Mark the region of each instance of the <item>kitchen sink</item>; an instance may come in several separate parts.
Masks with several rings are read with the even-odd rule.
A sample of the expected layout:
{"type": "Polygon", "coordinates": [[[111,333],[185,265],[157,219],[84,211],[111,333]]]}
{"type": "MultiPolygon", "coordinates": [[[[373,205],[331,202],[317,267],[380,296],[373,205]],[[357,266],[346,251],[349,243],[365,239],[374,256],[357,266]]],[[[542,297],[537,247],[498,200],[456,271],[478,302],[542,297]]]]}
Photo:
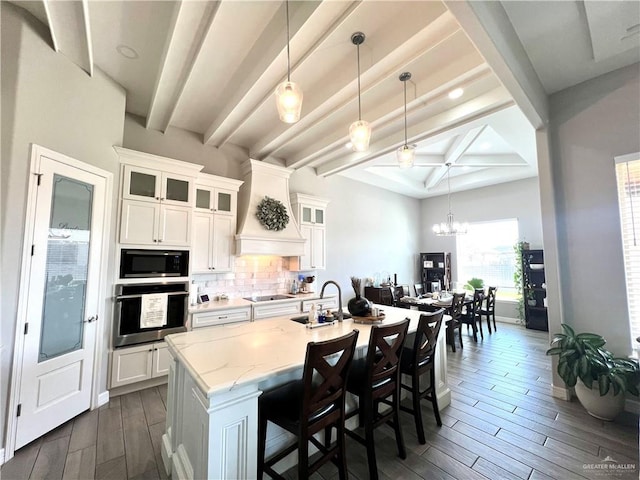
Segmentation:
{"type": "MultiPolygon", "coordinates": [[[[295,322],[303,324],[307,324],[308,322],[308,315],[302,315],[304,316],[299,316],[290,318],[291,321],[295,321],[295,322]]],[[[343,312],[343,319],[347,319],[352,318],[351,314],[345,312],[344,314],[343,312]]],[[[337,311],[333,311],[332,313],[334,317],[335,319],[337,315],[337,311]]]]}
{"type": "Polygon", "coordinates": [[[295,298],[296,297],[289,295],[277,294],[275,295],[269,295],[249,297],[244,297],[244,299],[249,301],[256,302],[270,301],[275,300],[279,300],[295,298]]]}

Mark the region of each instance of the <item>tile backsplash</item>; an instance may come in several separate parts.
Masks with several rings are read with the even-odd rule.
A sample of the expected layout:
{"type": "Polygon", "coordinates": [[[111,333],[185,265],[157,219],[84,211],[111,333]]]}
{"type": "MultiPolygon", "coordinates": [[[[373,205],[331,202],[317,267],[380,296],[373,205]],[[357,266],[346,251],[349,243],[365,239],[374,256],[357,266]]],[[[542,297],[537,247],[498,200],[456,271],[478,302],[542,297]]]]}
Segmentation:
{"type": "Polygon", "coordinates": [[[299,272],[288,271],[288,259],[284,257],[270,256],[243,256],[235,258],[235,267],[233,272],[196,275],[192,276],[192,288],[199,289],[199,294],[208,294],[210,298],[214,299],[224,292],[231,298],[238,298],[264,295],[289,293],[293,281],[298,279],[299,272]]]}

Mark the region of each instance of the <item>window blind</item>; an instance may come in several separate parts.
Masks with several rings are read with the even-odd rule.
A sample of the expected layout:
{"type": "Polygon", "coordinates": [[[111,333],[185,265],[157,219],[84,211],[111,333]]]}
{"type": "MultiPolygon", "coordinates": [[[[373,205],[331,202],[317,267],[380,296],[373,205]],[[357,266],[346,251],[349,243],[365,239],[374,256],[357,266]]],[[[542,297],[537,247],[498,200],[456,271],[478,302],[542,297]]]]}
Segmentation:
{"type": "MultiPolygon", "coordinates": [[[[616,171],[618,198],[624,258],[626,283],[630,324],[633,339],[640,337],[640,154],[633,154],[616,158],[616,171]]],[[[634,350],[640,349],[640,343],[633,341],[634,350]]]]}

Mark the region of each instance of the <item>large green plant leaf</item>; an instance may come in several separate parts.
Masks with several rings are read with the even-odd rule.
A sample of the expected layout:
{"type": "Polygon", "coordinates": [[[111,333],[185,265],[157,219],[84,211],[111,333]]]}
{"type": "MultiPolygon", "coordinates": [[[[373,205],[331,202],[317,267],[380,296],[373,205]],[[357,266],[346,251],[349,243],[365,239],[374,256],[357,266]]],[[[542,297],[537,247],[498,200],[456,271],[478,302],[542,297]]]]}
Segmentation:
{"type": "Polygon", "coordinates": [[[563,348],[559,347],[553,347],[555,348],[551,348],[546,351],[546,355],[557,355],[561,354],[564,350],[563,348]]]}
{"type": "Polygon", "coordinates": [[[599,389],[600,395],[603,396],[607,394],[609,390],[611,382],[609,376],[605,375],[601,375],[598,379],[599,389]]]}
{"type": "Polygon", "coordinates": [[[576,336],[577,340],[585,342],[596,347],[601,347],[606,343],[605,339],[601,336],[596,334],[590,333],[581,333],[576,336]]]}
{"type": "Polygon", "coordinates": [[[572,327],[571,327],[568,325],[563,323],[561,326],[563,328],[564,332],[567,336],[572,338],[576,336],[575,332],[572,327]]]}

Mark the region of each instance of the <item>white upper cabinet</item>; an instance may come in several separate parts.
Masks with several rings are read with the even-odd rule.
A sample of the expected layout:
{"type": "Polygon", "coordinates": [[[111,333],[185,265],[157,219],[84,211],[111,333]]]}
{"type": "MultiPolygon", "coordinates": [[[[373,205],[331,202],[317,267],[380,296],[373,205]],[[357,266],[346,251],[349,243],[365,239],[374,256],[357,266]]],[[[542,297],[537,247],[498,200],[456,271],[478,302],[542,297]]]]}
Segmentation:
{"type": "Polygon", "coordinates": [[[235,240],[237,216],[237,196],[240,185],[244,182],[207,174],[200,174],[196,180],[195,189],[195,203],[193,217],[194,225],[192,237],[191,270],[193,274],[204,273],[227,272],[233,269],[233,258],[235,251],[235,240]]]}
{"type": "Polygon", "coordinates": [[[191,243],[192,210],[194,206],[195,180],[203,166],[136,151],[115,147],[119,155],[122,166],[121,181],[120,243],[134,245],[153,245],[189,247],[191,243]]]}
{"type": "Polygon", "coordinates": [[[292,193],[290,196],[293,213],[300,227],[300,231],[306,242],[304,248],[304,254],[299,257],[291,257],[289,263],[289,269],[296,271],[326,269],[326,210],[329,200],[300,193],[292,193]]]}
{"type": "Polygon", "coordinates": [[[123,199],[127,199],[161,203],[180,206],[191,206],[193,193],[193,177],[182,175],[175,173],[169,173],[147,168],[129,165],[125,165],[123,179],[123,199]]]}
{"type": "Polygon", "coordinates": [[[210,212],[232,216],[236,216],[237,210],[237,190],[231,190],[226,188],[222,188],[204,185],[197,183],[195,189],[195,211],[210,212]]]}

